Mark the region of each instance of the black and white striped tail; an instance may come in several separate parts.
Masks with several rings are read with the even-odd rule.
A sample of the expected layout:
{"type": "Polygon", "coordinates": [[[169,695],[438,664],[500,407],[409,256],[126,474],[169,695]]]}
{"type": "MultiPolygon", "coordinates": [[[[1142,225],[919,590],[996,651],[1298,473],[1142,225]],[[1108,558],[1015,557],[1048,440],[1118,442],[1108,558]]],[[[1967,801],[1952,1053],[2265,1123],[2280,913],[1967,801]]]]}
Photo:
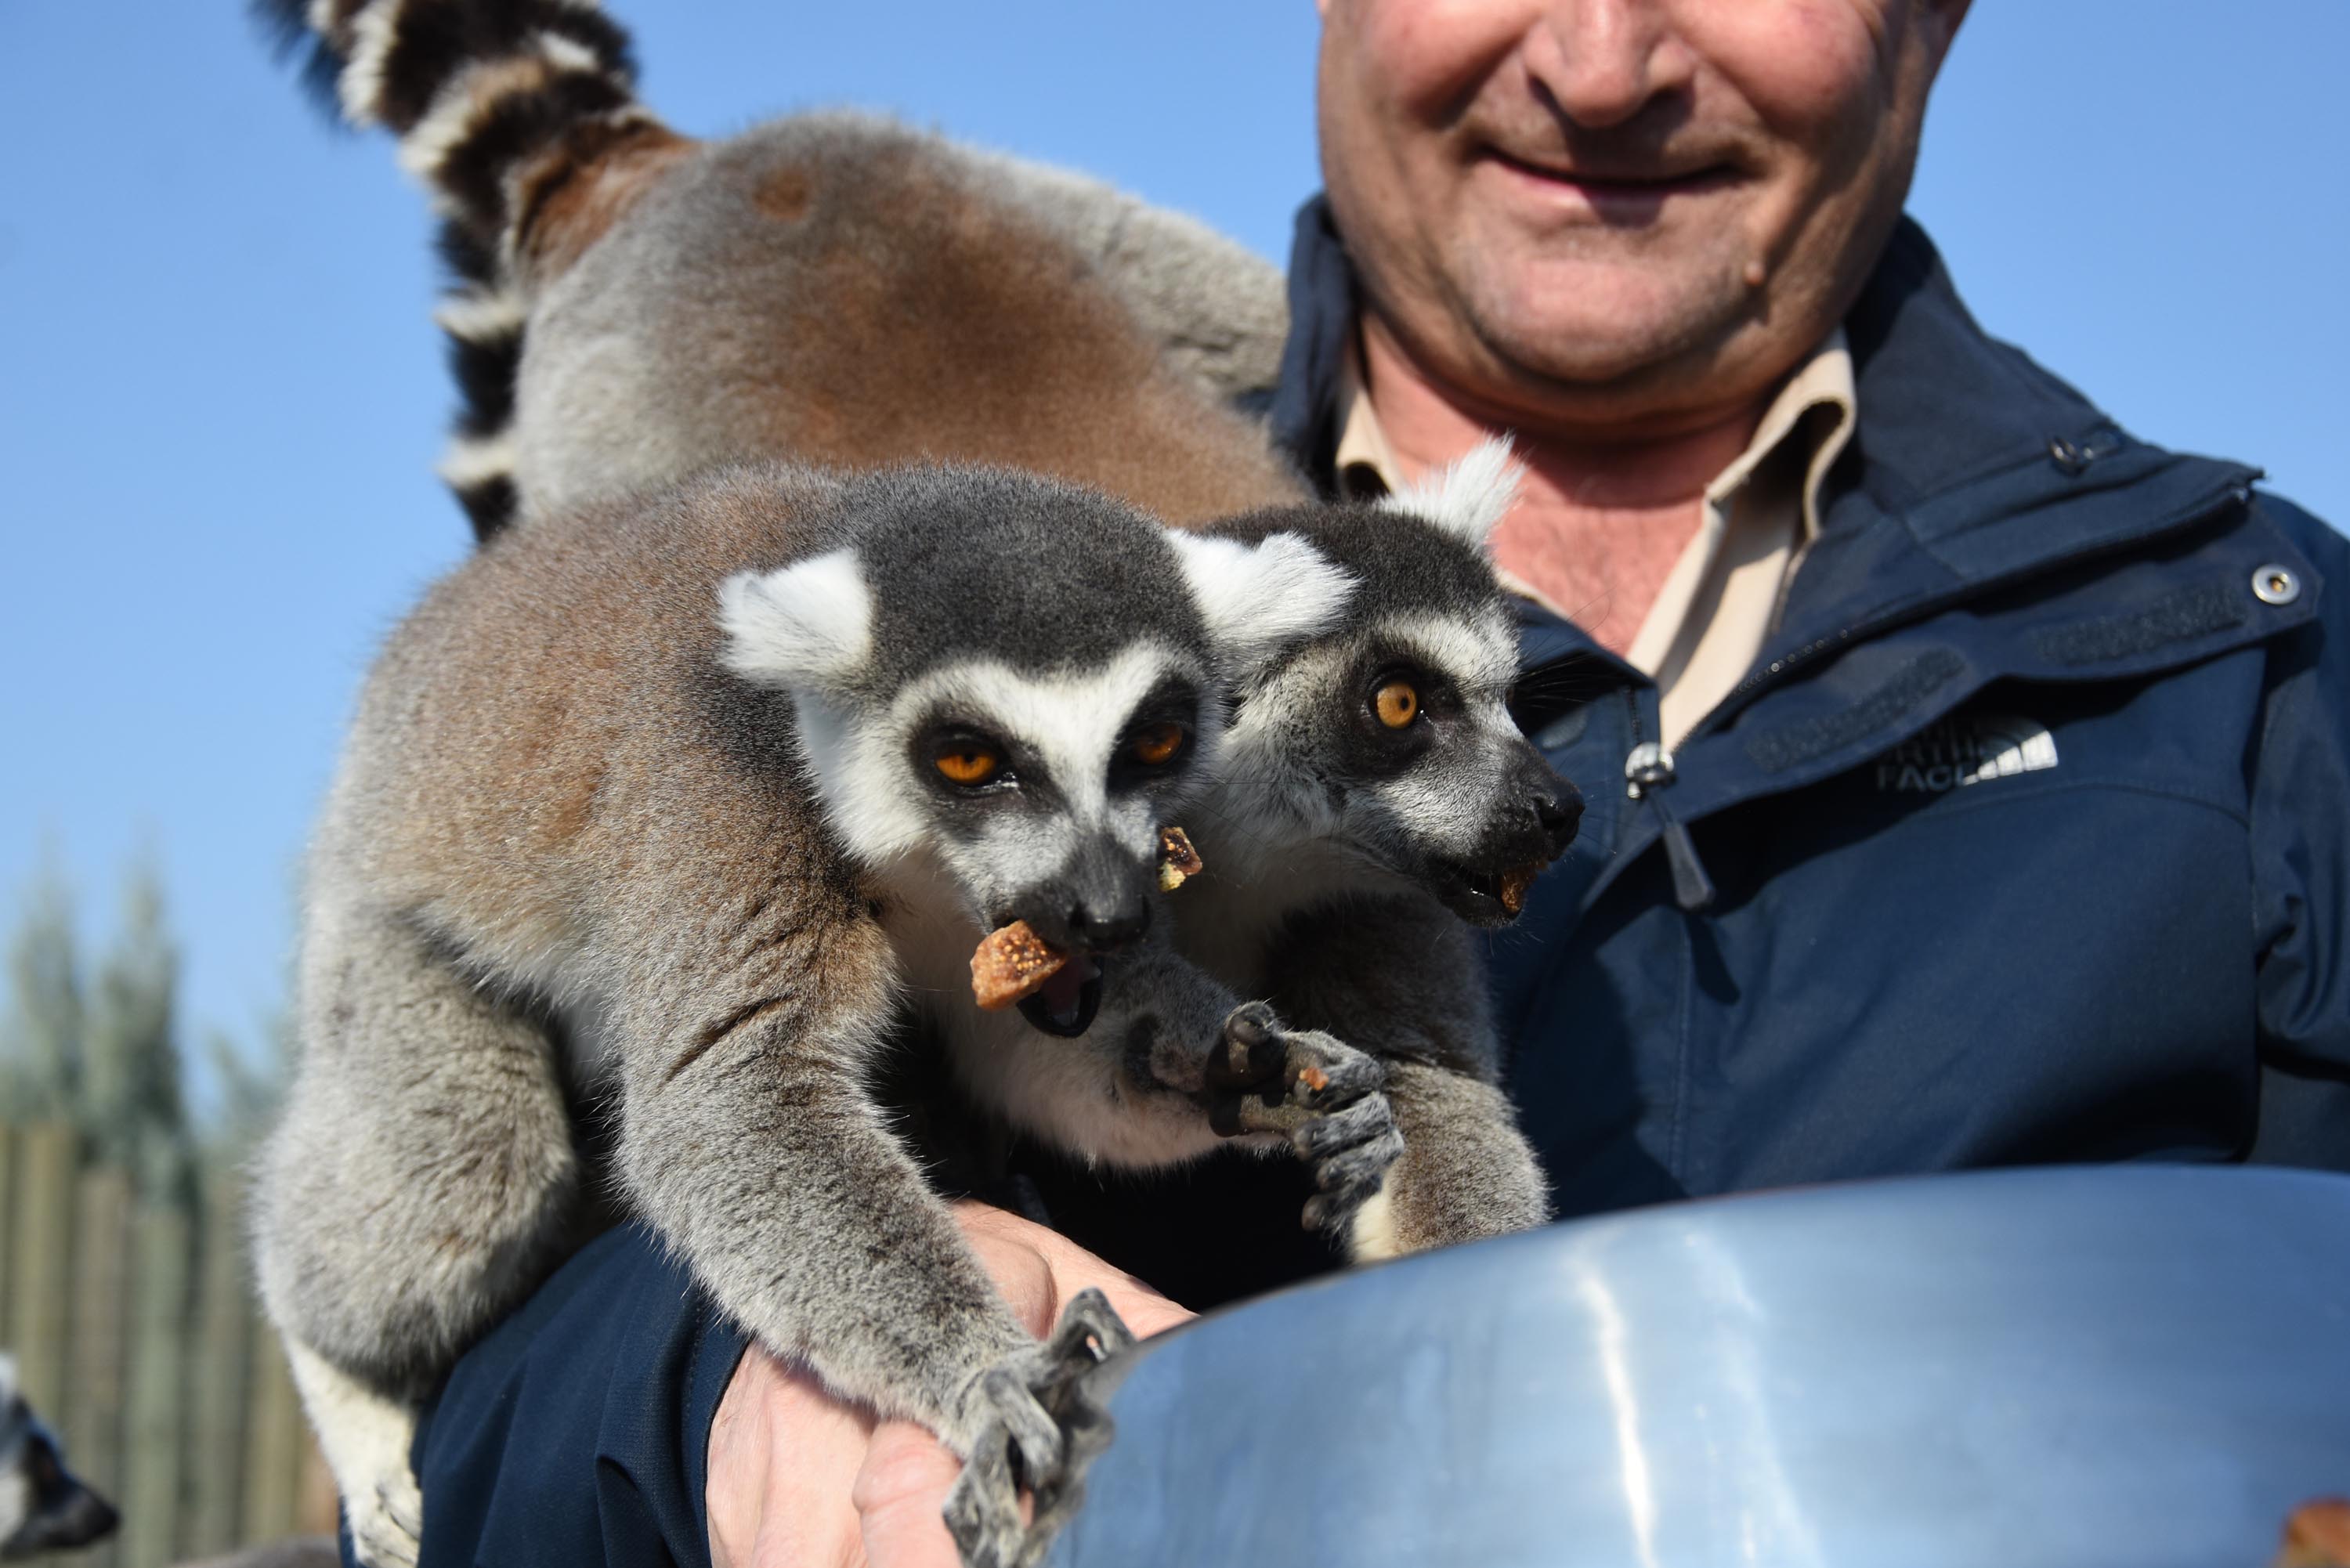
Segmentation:
{"type": "Polygon", "coordinates": [[[442,472],[468,513],[478,538],[485,539],[511,520],[516,501],[509,432],[525,313],[519,242],[530,220],[535,193],[522,175],[569,144],[586,150],[654,120],[635,99],[629,36],[590,0],[255,0],[256,9],[288,47],[307,53],[307,76],[350,125],[384,127],[399,137],[400,163],[426,185],[442,219],[442,252],[456,281],[435,317],[451,339],[451,365],[464,401],[442,472]]]}

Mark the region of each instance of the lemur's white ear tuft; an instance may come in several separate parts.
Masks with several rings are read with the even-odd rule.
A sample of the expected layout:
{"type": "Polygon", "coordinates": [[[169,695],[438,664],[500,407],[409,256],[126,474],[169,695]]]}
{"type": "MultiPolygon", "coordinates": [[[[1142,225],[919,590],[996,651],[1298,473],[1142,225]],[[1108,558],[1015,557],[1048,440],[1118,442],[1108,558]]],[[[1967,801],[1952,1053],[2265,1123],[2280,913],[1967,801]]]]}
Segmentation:
{"type": "Polygon", "coordinates": [[[1212,639],[1241,667],[1260,665],[1287,643],[1318,634],[1342,614],[1354,589],[1354,579],[1295,534],[1277,533],[1253,545],[1221,537],[1171,529],[1169,535],[1212,639]]]}
{"type": "Polygon", "coordinates": [[[1452,463],[1408,490],[1391,495],[1380,503],[1384,508],[1409,512],[1482,549],[1488,545],[1492,530],[1502,521],[1513,503],[1523,470],[1514,460],[1507,438],[1490,437],[1452,463]]]}
{"type": "Polygon", "coordinates": [[[755,684],[778,687],[832,685],[866,662],[870,653],[871,600],[853,550],[846,547],[769,572],[739,571],[720,586],[720,623],[726,639],[721,657],[729,669],[755,684]]]}

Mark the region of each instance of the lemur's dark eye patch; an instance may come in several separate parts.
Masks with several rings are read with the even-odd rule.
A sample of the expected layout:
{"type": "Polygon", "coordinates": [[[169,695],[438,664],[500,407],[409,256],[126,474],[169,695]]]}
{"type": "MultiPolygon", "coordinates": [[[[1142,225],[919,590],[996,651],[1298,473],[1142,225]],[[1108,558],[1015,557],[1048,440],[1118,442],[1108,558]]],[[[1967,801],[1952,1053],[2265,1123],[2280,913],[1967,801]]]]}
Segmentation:
{"type": "Polygon", "coordinates": [[[1159,722],[1146,725],[1136,732],[1129,744],[1129,753],[1137,762],[1154,767],[1163,765],[1172,760],[1182,749],[1187,738],[1181,725],[1171,722],[1159,722]]]}

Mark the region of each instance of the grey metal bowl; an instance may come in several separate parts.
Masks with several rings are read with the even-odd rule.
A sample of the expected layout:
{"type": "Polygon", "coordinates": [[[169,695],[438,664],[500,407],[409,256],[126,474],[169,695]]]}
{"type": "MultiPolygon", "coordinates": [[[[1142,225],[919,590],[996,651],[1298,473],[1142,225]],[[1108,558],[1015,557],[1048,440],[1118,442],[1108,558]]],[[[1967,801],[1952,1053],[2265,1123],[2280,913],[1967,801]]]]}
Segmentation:
{"type": "Polygon", "coordinates": [[[1097,1371],[1118,1431],[1088,1479],[1087,1503],[1047,1557],[1055,1568],[1471,1563],[1677,1568],[1755,1563],[1806,1568],[2261,1567],[2293,1507],[2321,1493],[2350,1493],[2350,1178],[2272,1170],[2143,1168],[2005,1172],[1881,1182],[1694,1203],[1582,1222],[1356,1272],[1207,1318],[1097,1371]]]}

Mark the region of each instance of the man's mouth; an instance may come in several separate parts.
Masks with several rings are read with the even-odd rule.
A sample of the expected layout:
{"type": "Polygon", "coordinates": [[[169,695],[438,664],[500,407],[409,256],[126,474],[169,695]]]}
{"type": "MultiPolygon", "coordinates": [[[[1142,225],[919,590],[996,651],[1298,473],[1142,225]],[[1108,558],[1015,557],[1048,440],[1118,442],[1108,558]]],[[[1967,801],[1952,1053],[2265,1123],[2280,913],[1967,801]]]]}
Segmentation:
{"type": "Polygon", "coordinates": [[[1090,1026],[1100,1008],[1104,966],[1095,958],[1080,955],[1072,957],[1038,989],[1017,1003],[1018,1010],[1033,1027],[1052,1036],[1069,1038],[1082,1035],[1090,1026]]]}
{"type": "Polygon", "coordinates": [[[1482,150],[1483,159],[1516,177],[1521,183],[1570,196],[1578,196],[1601,212],[1623,212],[1655,206],[1672,197],[1700,195],[1725,188],[1738,180],[1736,170],[1719,162],[1686,167],[1573,167],[1519,157],[1492,146],[1482,150]]]}

